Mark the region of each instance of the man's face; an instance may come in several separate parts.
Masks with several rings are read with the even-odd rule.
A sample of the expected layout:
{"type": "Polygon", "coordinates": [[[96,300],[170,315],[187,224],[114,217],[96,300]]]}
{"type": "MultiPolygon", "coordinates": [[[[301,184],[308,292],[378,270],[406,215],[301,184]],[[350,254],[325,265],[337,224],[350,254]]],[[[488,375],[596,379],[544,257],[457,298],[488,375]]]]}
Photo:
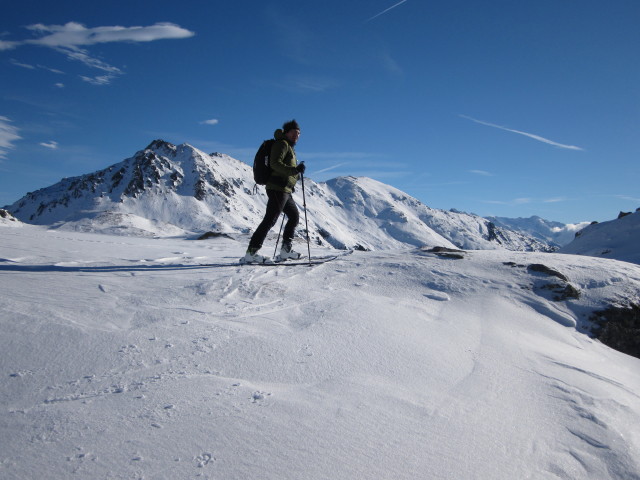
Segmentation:
{"type": "Polygon", "coordinates": [[[296,144],[299,138],[301,133],[299,129],[292,129],[288,131],[287,131],[285,135],[285,136],[292,144],[296,144]]]}

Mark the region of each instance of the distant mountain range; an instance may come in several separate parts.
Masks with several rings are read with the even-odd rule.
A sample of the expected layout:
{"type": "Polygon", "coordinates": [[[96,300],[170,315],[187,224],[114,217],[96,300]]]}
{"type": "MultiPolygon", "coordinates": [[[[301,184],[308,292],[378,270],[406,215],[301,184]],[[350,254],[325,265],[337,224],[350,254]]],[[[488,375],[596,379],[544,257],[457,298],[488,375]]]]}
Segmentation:
{"type": "Polygon", "coordinates": [[[558,222],[546,220],[538,216],[534,216],[527,218],[486,217],[492,222],[501,227],[527,234],[535,238],[558,248],[572,242],[578,232],[590,224],[590,222],[583,222],[575,224],[565,224],[558,222]]]}
{"type": "MultiPolygon", "coordinates": [[[[264,212],[266,196],[262,187],[255,193],[251,166],[221,153],[207,154],[187,144],[177,146],[157,139],[130,158],[97,172],[62,180],[54,185],[29,193],[5,209],[22,222],[59,228],[131,235],[166,236],[204,233],[209,231],[231,234],[247,234],[258,225],[264,212]]],[[[483,218],[469,213],[432,209],[402,191],[369,178],[340,177],[320,184],[305,177],[307,211],[311,240],[318,245],[369,250],[428,245],[467,249],[506,249],[520,251],[554,251],[578,228],[533,217],[529,219],[483,218]]],[[[300,186],[294,197],[302,207],[300,186]]],[[[304,239],[303,221],[297,233],[304,239]]]]}

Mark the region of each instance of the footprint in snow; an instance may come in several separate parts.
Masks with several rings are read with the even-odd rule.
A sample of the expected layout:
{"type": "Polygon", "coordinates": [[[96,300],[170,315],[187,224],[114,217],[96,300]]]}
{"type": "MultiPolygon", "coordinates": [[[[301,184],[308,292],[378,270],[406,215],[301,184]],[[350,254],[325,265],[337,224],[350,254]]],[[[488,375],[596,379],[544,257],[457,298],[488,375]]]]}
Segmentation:
{"type": "Polygon", "coordinates": [[[195,458],[196,464],[198,468],[203,468],[209,464],[210,462],[215,461],[215,459],[211,453],[206,452],[199,455],[195,458]]]}

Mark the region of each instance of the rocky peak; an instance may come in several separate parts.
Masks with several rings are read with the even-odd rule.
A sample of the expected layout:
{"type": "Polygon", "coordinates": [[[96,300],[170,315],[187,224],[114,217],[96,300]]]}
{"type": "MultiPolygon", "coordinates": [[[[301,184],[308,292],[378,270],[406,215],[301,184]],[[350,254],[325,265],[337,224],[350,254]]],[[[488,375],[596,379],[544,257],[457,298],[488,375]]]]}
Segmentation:
{"type": "Polygon", "coordinates": [[[149,144],[144,150],[165,151],[168,153],[170,152],[175,154],[177,150],[177,147],[171,143],[165,141],[161,139],[156,139],[149,144]]]}

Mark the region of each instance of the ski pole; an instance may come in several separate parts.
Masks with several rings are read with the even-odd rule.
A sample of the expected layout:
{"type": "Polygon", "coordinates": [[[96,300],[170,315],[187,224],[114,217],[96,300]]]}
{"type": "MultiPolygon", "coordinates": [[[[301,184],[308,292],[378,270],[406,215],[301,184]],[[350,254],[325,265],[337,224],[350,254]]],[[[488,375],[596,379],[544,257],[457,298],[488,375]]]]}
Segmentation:
{"type": "Polygon", "coordinates": [[[304,182],[304,176],[301,172],[300,175],[302,187],[303,197],[303,204],[305,219],[305,223],[307,240],[308,252],[309,263],[311,266],[311,264],[310,241],[307,214],[306,200],[304,182]]]}
{"type": "Polygon", "coordinates": [[[278,234],[273,257],[274,258],[276,257],[277,249],[279,241],[279,239],[281,235],[285,218],[285,214],[283,212],[282,216],[282,220],[280,230],[278,234]]]}

